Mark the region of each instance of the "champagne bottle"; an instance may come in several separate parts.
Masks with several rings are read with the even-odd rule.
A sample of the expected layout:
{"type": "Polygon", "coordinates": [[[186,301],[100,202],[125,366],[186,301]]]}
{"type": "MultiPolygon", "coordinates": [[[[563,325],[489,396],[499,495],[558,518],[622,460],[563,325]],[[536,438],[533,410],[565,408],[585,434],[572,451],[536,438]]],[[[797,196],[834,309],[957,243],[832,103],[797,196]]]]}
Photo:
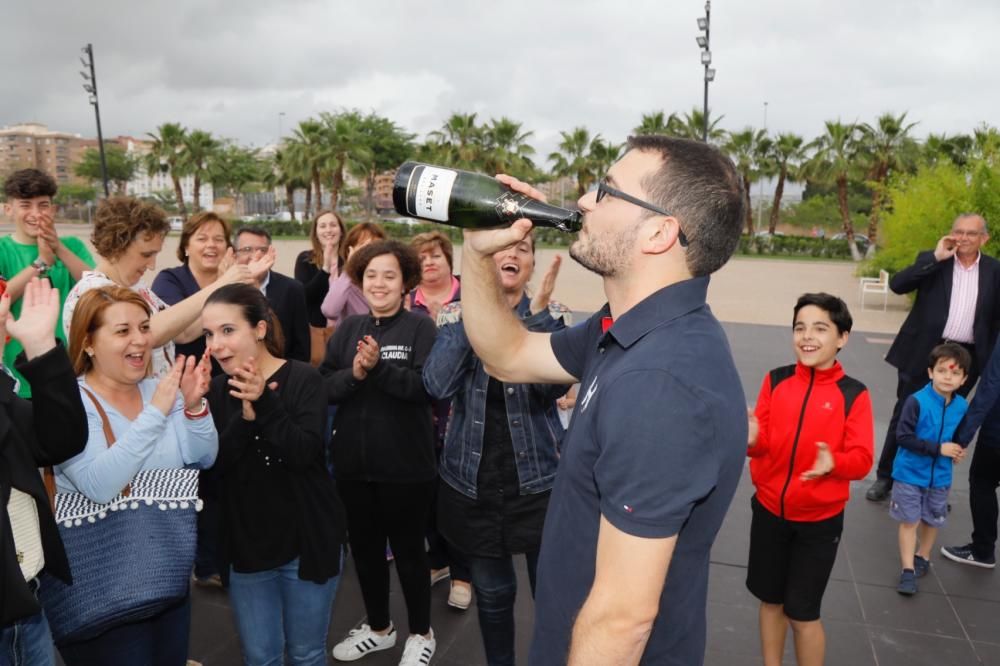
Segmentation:
{"type": "Polygon", "coordinates": [[[399,168],[394,180],[393,199],[395,209],[400,215],[435,221],[457,227],[474,229],[509,225],[519,218],[530,218],[535,225],[551,227],[567,232],[578,232],[582,224],[580,213],[538,201],[514,191],[489,176],[465,171],[408,161],[399,168]]]}

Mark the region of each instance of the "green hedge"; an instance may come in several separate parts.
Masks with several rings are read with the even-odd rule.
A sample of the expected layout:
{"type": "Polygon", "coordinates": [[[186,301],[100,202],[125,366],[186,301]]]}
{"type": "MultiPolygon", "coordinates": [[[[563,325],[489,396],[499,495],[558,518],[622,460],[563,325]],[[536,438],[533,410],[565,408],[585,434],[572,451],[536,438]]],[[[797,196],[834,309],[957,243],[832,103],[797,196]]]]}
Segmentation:
{"type": "Polygon", "coordinates": [[[736,254],[751,255],[828,258],[833,259],[850,259],[851,255],[847,241],[803,236],[784,236],[754,237],[742,236],[736,254]]]}

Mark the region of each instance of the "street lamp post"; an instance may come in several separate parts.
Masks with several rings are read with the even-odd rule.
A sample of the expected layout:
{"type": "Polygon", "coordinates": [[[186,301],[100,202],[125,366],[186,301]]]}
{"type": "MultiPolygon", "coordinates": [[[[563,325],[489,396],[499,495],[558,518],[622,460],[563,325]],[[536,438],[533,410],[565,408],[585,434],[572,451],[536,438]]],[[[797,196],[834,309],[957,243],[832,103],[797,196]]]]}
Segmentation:
{"type": "Polygon", "coordinates": [[[87,56],[80,60],[86,70],[79,72],[85,81],[83,88],[89,95],[89,101],[93,106],[95,111],[99,148],[103,186],[106,199],[110,195],[107,168],[99,108],[97,85],[92,44],[88,44],[80,50],[87,56]]]}
{"type": "Polygon", "coordinates": [[[709,83],[714,80],[716,70],[710,67],[712,60],[710,45],[710,0],[706,0],[705,7],[705,16],[697,18],[697,25],[704,35],[699,35],[696,40],[701,50],[701,62],[704,67],[704,95],[703,118],[703,141],[707,143],[708,137],[709,114],[708,99],[709,83]]]}
{"type": "MultiPolygon", "coordinates": [[[[758,225],[762,224],[763,220],[762,216],[763,204],[764,180],[761,176],[759,185],[758,218],[758,225]]],[[[764,100],[764,109],[763,126],[765,137],[767,132],[767,118],[768,102],[764,100]]]]}
{"type": "Polygon", "coordinates": [[[283,111],[278,113],[278,133],[276,145],[281,146],[282,128],[282,123],[283,117],[287,114],[283,111]]]}

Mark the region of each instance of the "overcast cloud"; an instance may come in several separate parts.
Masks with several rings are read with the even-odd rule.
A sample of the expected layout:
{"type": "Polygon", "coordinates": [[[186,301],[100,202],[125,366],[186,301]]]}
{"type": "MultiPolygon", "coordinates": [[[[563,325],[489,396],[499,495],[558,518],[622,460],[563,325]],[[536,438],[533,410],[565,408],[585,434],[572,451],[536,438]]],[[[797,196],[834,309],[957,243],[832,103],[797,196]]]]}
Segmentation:
{"type": "MultiPolygon", "coordinates": [[[[684,112],[702,104],[702,77],[695,19],[703,14],[703,0],[461,2],[457,0],[388,1],[216,0],[47,2],[7,0],[2,11],[0,125],[37,120],[59,130],[94,136],[93,113],[81,88],[79,46],[94,43],[105,135],[142,135],[172,120],[256,146],[274,142],[280,121],[286,134],[299,120],[345,106],[377,111],[421,136],[438,127],[451,112],[478,112],[483,120],[504,115],[522,122],[542,155],[554,148],[559,132],[581,124],[618,142],[651,110],[684,112]]],[[[765,100],[770,131],[792,131],[813,138],[827,119],[872,121],[879,113],[908,111],[919,137],[931,132],[969,132],[982,121],[999,124],[1000,88],[993,72],[1000,61],[1000,4],[993,1],[758,1],[715,0],[712,6],[711,39],[716,79],[710,89],[710,105],[727,129],[762,125],[765,100]]]]}

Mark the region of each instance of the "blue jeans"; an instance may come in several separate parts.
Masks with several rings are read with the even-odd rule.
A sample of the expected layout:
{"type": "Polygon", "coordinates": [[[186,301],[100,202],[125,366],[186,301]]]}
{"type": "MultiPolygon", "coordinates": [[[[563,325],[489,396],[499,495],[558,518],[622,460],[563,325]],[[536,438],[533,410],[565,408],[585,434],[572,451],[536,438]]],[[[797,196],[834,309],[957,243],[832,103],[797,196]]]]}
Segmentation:
{"type": "MultiPolygon", "coordinates": [[[[53,641],[46,617],[43,611],[35,615],[18,621],[0,629],[0,666],[54,666],[55,661],[53,641]]],[[[37,594],[37,578],[29,583],[37,594]]]]}
{"type": "MultiPolygon", "coordinates": [[[[514,605],[517,589],[517,580],[512,555],[500,558],[465,556],[471,573],[472,584],[475,589],[480,629],[488,666],[513,666],[515,662],[515,642],[514,605]]],[[[531,590],[534,597],[538,556],[538,551],[525,554],[531,590]]]]}
{"type": "Polygon", "coordinates": [[[230,597],[244,655],[244,663],[248,666],[281,666],[286,652],[292,665],[299,666],[326,665],[326,641],[332,607],[340,577],[336,576],[321,584],[302,580],[298,578],[299,562],[298,558],[275,569],[252,573],[230,572],[230,597]]]}
{"type": "Polygon", "coordinates": [[[185,600],[152,618],[118,626],[90,640],[60,646],[59,652],[67,666],[114,666],[127,664],[131,666],[186,666],[190,632],[191,602],[189,595],[185,600]]]}

